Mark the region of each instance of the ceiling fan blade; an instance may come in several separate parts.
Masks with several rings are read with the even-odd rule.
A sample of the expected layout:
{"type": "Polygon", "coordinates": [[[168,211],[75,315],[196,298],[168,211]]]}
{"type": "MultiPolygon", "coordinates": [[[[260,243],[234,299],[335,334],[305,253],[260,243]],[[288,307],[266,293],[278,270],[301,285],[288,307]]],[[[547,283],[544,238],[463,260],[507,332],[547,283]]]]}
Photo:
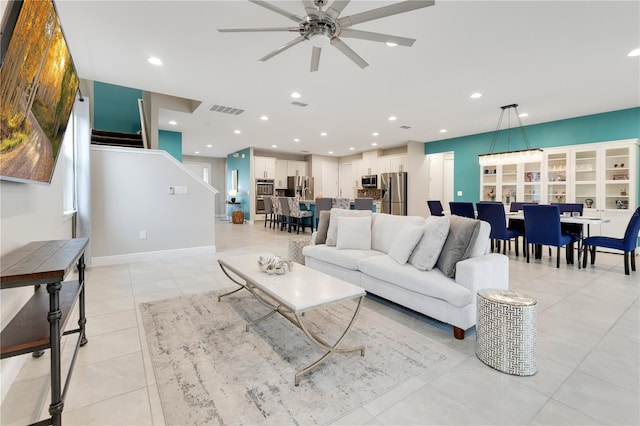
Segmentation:
{"type": "Polygon", "coordinates": [[[342,29],[340,33],[341,37],[362,39],[365,40],[381,42],[385,43],[390,42],[395,43],[399,45],[411,47],[416,40],[414,39],[396,36],[373,32],[357,30],[348,28],[346,29],[342,29]]]}
{"type": "Polygon", "coordinates": [[[334,0],[331,4],[331,6],[327,9],[325,13],[333,19],[335,20],[344,9],[350,2],[350,0],[334,0]]]}
{"type": "Polygon", "coordinates": [[[259,59],[261,61],[266,61],[271,58],[296,45],[303,41],[305,41],[305,37],[300,36],[282,46],[259,59]]]}
{"type": "Polygon", "coordinates": [[[305,10],[307,15],[317,15],[318,13],[318,8],[317,8],[312,0],[302,0],[305,10]]]}
{"type": "Polygon", "coordinates": [[[430,0],[409,0],[374,9],[349,16],[343,17],[338,19],[338,23],[344,28],[357,24],[378,19],[397,14],[403,13],[414,10],[434,5],[436,1],[430,0]]]}
{"type": "Polygon", "coordinates": [[[243,28],[221,29],[217,29],[218,32],[276,32],[299,32],[299,27],[274,27],[272,28],[243,28]]]}
{"type": "Polygon", "coordinates": [[[249,1],[272,11],[288,18],[297,23],[300,23],[304,19],[290,12],[280,8],[272,4],[262,0],[249,0],[249,1]]]}
{"type": "Polygon", "coordinates": [[[319,47],[313,47],[310,71],[313,72],[318,71],[320,58],[321,50],[323,50],[319,47]]]}
{"type": "Polygon", "coordinates": [[[338,37],[331,38],[331,44],[334,46],[355,63],[362,68],[366,68],[369,64],[354,51],[348,46],[338,37]]]}

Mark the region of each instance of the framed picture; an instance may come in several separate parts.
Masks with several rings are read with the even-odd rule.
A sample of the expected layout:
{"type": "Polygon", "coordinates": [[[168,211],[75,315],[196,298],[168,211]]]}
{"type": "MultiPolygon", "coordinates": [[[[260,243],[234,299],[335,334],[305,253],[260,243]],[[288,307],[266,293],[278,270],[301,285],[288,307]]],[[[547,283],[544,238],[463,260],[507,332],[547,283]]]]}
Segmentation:
{"type": "Polygon", "coordinates": [[[613,176],[613,180],[627,180],[629,179],[629,175],[627,174],[614,174],[613,176]]]}

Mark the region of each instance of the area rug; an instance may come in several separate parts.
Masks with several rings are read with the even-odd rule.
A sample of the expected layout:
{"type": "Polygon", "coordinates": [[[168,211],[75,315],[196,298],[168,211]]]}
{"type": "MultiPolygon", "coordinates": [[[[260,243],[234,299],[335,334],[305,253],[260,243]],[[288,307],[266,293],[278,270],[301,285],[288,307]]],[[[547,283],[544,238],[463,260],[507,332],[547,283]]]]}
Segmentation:
{"type": "MultiPolygon", "coordinates": [[[[445,361],[448,357],[437,350],[439,344],[363,306],[353,328],[342,343],[340,347],[365,346],[365,356],[358,353],[334,354],[318,368],[303,376],[299,386],[295,386],[294,374],[324,354],[297,328],[283,317],[275,315],[244,330],[247,323],[265,314],[268,310],[244,290],[217,302],[217,291],[141,304],[141,312],[166,423],[170,425],[311,424],[326,424],[417,375],[445,361]]],[[[305,313],[305,323],[327,341],[334,341],[351,317],[356,302],[345,302],[305,313]]]]}

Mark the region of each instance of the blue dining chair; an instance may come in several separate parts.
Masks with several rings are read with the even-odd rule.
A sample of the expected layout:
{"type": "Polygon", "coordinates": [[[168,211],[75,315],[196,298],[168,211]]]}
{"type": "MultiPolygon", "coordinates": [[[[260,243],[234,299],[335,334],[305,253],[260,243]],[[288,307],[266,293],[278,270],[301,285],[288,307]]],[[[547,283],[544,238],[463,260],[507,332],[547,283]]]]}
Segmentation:
{"type": "Polygon", "coordinates": [[[628,224],[623,238],[616,238],[604,236],[595,236],[584,239],[583,244],[583,267],[586,267],[587,259],[587,252],[591,252],[591,264],[595,264],[596,251],[596,247],[601,247],[623,251],[624,257],[624,266],[626,275],[630,275],[629,268],[629,262],[631,265],[631,270],[636,272],[635,257],[635,252],[638,242],[638,234],[640,231],[640,207],[638,207],[632,216],[628,224]]]}
{"type": "Polygon", "coordinates": [[[535,202],[512,202],[510,205],[510,212],[517,212],[522,210],[523,205],[536,205],[539,203],[535,202]]]}
{"type": "Polygon", "coordinates": [[[567,263],[573,263],[573,244],[579,240],[578,236],[571,234],[566,234],[562,232],[561,228],[559,207],[556,205],[524,205],[523,208],[525,227],[525,240],[527,263],[529,263],[530,255],[530,251],[529,244],[553,246],[557,248],[557,269],[560,265],[560,248],[566,246],[566,255],[567,263]]]}
{"type": "Polygon", "coordinates": [[[489,223],[491,227],[490,235],[490,239],[503,241],[503,254],[506,254],[506,250],[507,242],[515,238],[515,252],[517,257],[519,255],[518,246],[518,238],[523,235],[520,231],[514,230],[508,230],[506,222],[506,216],[503,203],[498,202],[480,202],[476,204],[477,205],[478,219],[489,223]]]}
{"type": "Polygon", "coordinates": [[[551,205],[558,205],[560,214],[567,213],[579,213],[579,216],[582,216],[583,214],[584,205],[581,203],[551,203],[551,205]]]}
{"type": "Polygon", "coordinates": [[[440,201],[438,200],[428,200],[427,203],[430,213],[433,216],[444,216],[443,207],[440,201]]]}
{"type": "Polygon", "coordinates": [[[475,219],[475,213],[473,203],[469,202],[449,202],[451,214],[464,217],[475,219]]]}

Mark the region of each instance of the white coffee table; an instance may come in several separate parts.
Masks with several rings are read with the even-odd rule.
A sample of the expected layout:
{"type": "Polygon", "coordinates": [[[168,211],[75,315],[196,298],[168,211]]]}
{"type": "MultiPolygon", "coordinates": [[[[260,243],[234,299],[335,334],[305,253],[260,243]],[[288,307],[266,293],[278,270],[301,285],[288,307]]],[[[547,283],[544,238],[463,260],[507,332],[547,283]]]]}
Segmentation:
{"type": "Polygon", "coordinates": [[[247,324],[246,328],[248,332],[249,326],[269,317],[275,313],[279,313],[295,325],[316,345],[326,352],[323,356],[308,366],[295,373],[295,386],[299,385],[301,376],[317,367],[333,353],[359,352],[364,356],[364,346],[348,348],[337,348],[354,324],[366,293],[364,289],[310,268],[297,264],[285,275],[271,275],[259,270],[258,257],[273,257],[269,253],[225,257],[218,260],[223,272],[241,288],[219,296],[218,300],[245,288],[258,300],[270,310],[267,314],[247,324]],[[327,305],[358,298],[357,306],[349,323],[334,344],[330,344],[310,331],[303,322],[304,313],[327,305]]]}

